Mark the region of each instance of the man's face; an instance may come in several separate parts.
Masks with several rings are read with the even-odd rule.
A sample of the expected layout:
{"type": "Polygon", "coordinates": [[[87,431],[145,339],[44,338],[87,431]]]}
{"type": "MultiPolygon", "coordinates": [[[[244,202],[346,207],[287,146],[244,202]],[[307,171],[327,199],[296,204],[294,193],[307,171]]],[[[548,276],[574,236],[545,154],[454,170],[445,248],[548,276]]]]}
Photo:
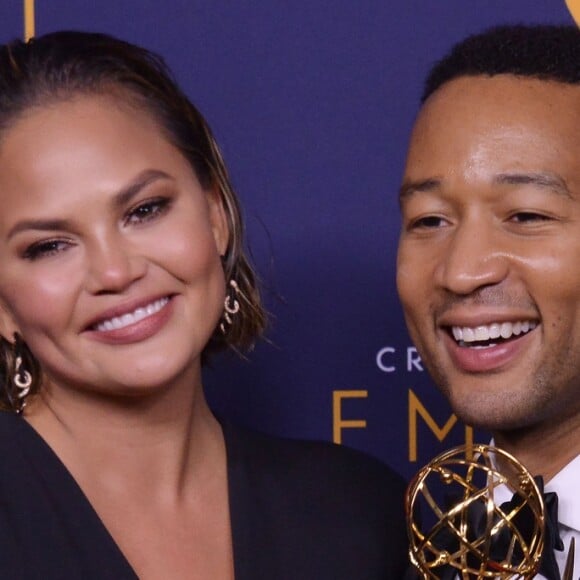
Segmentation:
{"type": "Polygon", "coordinates": [[[503,75],[493,77],[463,77],[445,84],[426,101],[413,130],[401,194],[403,223],[399,246],[397,283],[409,331],[427,367],[459,416],[466,422],[493,430],[507,430],[580,415],[580,87],[503,75]]]}

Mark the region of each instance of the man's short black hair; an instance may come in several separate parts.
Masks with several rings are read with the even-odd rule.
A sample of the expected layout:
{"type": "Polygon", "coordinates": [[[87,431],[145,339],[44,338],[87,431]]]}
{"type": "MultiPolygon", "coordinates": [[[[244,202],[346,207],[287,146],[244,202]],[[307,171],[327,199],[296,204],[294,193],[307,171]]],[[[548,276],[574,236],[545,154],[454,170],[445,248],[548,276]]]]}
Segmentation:
{"type": "Polygon", "coordinates": [[[450,53],[434,66],[427,78],[421,100],[422,104],[434,92],[444,84],[459,77],[468,76],[492,76],[502,74],[507,74],[572,84],[580,84],[580,28],[572,25],[503,25],[468,37],[453,47],[450,53]]]}

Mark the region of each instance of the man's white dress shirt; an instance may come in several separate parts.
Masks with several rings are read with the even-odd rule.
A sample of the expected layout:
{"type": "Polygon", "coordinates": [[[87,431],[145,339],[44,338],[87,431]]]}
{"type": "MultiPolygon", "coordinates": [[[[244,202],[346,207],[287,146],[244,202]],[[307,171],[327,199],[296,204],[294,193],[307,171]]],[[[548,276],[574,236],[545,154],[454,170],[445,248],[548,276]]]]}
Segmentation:
{"type": "MultiPolygon", "coordinates": [[[[580,579],[580,455],[578,455],[549,481],[544,486],[544,492],[556,492],[558,496],[558,510],[559,532],[564,545],[564,551],[554,551],[561,575],[564,570],[571,540],[574,536],[575,542],[574,580],[580,579]]],[[[494,502],[498,505],[511,499],[513,494],[504,484],[495,489],[494,502]]],[[[543,575],[537,574],[535,580],[546,580],[543,575]]]]}

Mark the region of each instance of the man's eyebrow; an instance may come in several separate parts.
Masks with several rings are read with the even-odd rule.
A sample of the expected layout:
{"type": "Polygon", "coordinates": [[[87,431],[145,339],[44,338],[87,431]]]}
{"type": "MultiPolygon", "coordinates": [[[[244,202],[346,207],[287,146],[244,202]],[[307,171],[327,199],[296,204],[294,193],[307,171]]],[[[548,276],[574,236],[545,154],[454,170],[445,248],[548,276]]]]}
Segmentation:
{"type": "Polygon", "coordinates": [[[550,173],[503,173],[495,176],[494,183],[502,185],[531,185],[551,191],[557,194],[562,195],[571,199],[573,198],[572,194],[563,178],[556,174],[550,173]]]}
{"type": "MultiPolygon", "coordinates": [[[[546,189],[560,195],[573,199],[573,196],[564,179],[557,174],[556,173],[502,173],[495,176],[492,182],[497,185],[531,185],[546,189]]],[[[399,191],[399,200],[400,202],[409,197],[416,192],[428,192],[437,189],[441,186],[441,179],[437,178],[429,178],[424,180],[412,181],[405,181],[402,185],[399,191]]]]}
{"type": "Polygon", "coordinates": [[[426,192],[436,190],[441,184],[441,180],[437,178],[429,178],[424,180],[414,181],[406,180],[401,186],[399,190],[399,200],[400,202],[407,198],[416,192],[426,192]]]}
{"type": "MultiPolygon", "coordinates": [[[[172,179],[170,175],[160,170],[146,170],[136,176],[136,178],[129,184],[116,193],[113,199],[113,205],[118,208],[125,205],[143,189],[155,181],[162,179],[172,179]]],[[[69,220],[56,218],[57,219],[27,219],[17,222],[9,231],[6,238],[8,240],[21,231],[31,230],[50,231],[71,229],[72,225],[69,220]]]]}

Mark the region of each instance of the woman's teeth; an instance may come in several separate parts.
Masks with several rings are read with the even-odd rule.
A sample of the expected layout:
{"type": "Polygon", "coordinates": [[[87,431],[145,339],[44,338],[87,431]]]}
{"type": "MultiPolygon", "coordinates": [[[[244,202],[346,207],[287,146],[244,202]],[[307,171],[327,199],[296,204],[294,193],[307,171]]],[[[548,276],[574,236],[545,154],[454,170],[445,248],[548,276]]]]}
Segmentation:
{"type": "MultiPolygon", "coordinates": [[[[496,323],[474,327],[463,327],[455,326],[451,327],[452,334],[454,338],[461,346],[465,346],[475,342],[483,342],[498,339],[508,339],[514,336],[518,336],[536,328],[537,324],[535,321],[519,321],[514,323],[510,322],[496,323]]],[[[491,343],[485,346],[493,346],[491,343]]]]}
{"type": "Polygon", "coordinates": [[[96,325],[96,331],[106,331],[117,330],[133,324],[154,314],[160,311],[169,301],[169,297],[164,297],[153,302],[147,306],[138,308],[132,312],[118,317],[114,317],[108,320],[103,321],[96,325]]]}

